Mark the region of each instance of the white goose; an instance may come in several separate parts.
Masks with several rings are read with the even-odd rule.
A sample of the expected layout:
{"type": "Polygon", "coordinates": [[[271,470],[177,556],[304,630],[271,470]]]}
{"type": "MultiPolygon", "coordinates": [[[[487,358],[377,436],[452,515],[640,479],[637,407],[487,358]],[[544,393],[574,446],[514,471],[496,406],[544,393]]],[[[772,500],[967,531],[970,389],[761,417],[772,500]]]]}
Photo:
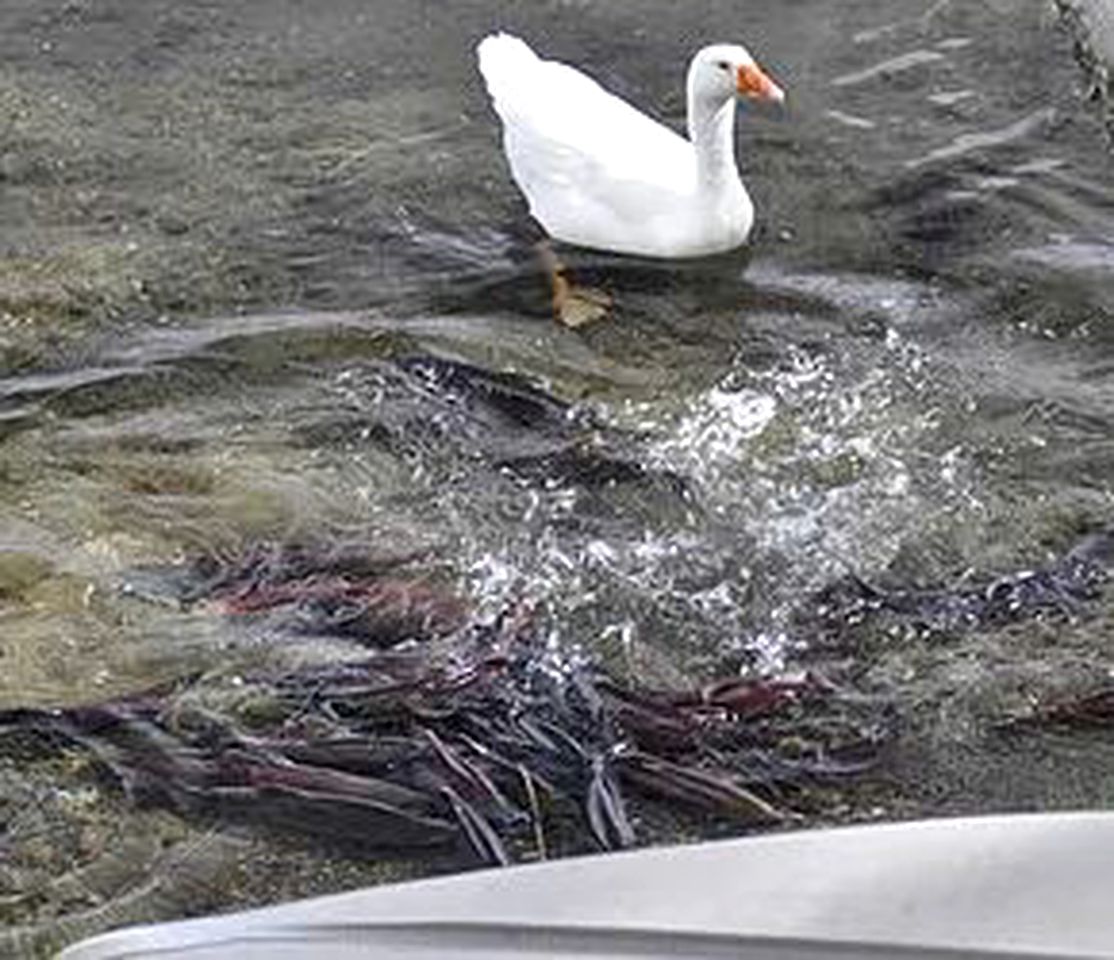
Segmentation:
{"type": "Polygon", "coordinates": [[[747,241],[755,212],[735,163],[733,134],[736,96],[781,102],[785,95],[742,46],[719,44],[703,48],[692,58],[687,77],[688,140],[652,119],[571,66],[539,58],[523,40],[501,33],[485,37],[477,47],[479,67],[503,126],[504,147],[514,179],[528,201],[531,214],[553,238],[577,246],[649,257],[682,258],[705,256],[733,249],[747,241]]]}

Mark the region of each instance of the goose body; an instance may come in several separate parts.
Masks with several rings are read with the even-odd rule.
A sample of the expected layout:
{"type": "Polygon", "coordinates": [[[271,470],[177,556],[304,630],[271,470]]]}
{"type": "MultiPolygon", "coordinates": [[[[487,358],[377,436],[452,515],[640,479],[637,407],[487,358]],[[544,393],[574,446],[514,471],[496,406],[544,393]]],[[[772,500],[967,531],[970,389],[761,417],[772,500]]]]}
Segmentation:
{"type": "Polygon", "coordinates": [[[688,139],[652,119],[571,66],[539,58],[524,41],[505,33],[485,37],[477,47],[479,67],[503,126],[503,145],[514,179],[527,200],[532,215],[554,239],[583,247],[649,257],[676,258],[704,256],[736,248],[747,240],[755,215],[752,203],[739,175],[734,156],[734,117],[736,96],[781,101],[783,94],[742,47],[722,44],[703,48],[692,58],[687,79],[688,139]]]}

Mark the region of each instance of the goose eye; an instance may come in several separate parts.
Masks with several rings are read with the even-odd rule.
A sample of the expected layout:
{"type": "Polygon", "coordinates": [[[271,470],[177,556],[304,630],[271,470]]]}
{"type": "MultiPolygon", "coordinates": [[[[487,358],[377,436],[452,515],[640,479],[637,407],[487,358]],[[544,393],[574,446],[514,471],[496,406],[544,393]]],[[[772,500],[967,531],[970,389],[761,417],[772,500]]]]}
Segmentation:
{"type": "Polygon", "coordinates": [[[716,66],[720,69],[726,71],[730,70],[730,64],[726,61],[721,60],[716,63],[716,66]]]}

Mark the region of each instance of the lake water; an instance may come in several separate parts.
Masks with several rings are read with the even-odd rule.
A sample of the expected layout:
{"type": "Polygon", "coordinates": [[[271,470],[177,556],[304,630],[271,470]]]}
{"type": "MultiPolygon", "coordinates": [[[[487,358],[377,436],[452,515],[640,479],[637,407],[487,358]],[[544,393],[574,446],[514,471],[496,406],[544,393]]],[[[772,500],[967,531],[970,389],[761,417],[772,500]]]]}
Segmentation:
{"type": "MultiPolygon", "coordinates": [[[[535,3],[332,0],[321,4],[9,0],[0,11],[0,222],[0,705],[49,707],[101,699],[194,674],[311,656],[306,648],[178,602],[155,572],[204,556],[233,557],[260,543],[370,543],[454,587],[485,613],[530,600],[551,640],[662,682],[730,673],[778,673],[808,658],[810,637],[796,615],[804,598],[851,571],[866,580],[932,586],[1044,565],[1114,517],[1114,187],[1103,103],[1074,44],[1105,8],[989,0],[704,3],[556,0],[535,3]],[[751,250],[697,271],[586,259],[616,301],[611,319],[573,332],[552,322],[524,208],[501,156],[497,126],[473,64],[473,42],[495,27],[518,33],[546,55],[576,63],[653,115],[681,126],[686,58],[707,40],[744,41],[789,94],[787,111],[741,113],[739,160],[759,214],[751,250]]],[[[28,775],[14,754],[0,765],[0,856],[0,907],[30,944],[47,927],[60,939],[116,923],[367,882],[380,868],[280,843],[199,831],[157,811],[109,812],[58,764],[28,775]],[[123,857],[119,831],[156,840],[123,857]],[[153,875],[177,877],[154,896],[143,884],[153,875]]],[[[1109,746],[1074,737],[1006,748],[985,738],[983,723],[1055,691],[1109,676],[1114,601],[1106,597],[1078,619],[972,631],[944,642],[877,644],[854,672],[863,689],[897,699],[905,721],[891,776],[917,788],[883,814],[1110,804],[1109,746]]]]}

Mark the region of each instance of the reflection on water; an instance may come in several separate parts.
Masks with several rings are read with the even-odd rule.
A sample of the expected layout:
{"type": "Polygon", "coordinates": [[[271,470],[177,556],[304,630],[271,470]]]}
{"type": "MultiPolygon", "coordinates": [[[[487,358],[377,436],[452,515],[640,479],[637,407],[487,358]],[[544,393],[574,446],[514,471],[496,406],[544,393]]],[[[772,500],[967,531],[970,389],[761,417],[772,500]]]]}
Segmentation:
{"type": "MultiPolygon", "coordinates": [[[[299,655],[261,629],[244,630],[176,599],[165,572],[203,555],[231,558],[259,543],[369,543],[459,587],[492,615],[512,601],[533,601],[552,640],[660,678],[779,668],[807,654],[809,639],[793,618],[804,598],[844,574],[928,584],[1042,562],[1114,515],[1114,342],[1110,309],[1114,203],[1100,116],[1084,101],[1069,38],[1036,12],[979,3],[751,4],[746,34],[792,93],[788,118],[751,117],[741,131],[743,166],[761,221],[750,264],[732,257],[698,270],[573,258],[617,299],[612,320],[576,333],[556,327],[466,41],[496,24],[517,30],[676,121],[684,51],[708,35],[735,40],[736,5],[710,3],[701,22],[664,4],[548,5],[536,14],[498,3],[472,4],[451,19],[385,3],[381,23],[357,3],[337,0],[313,16],[252,2],[230,12],[156,3],[109,29],[83,4],[54,19],[28,2],[1,13],[0,101],[14,109],[15,131],[0,157],[10,244],[0,277],[0,663],[0,704],[70,704],[192,674],[299,655]],[[178,106],[168,111],[130,95],[151,83],[178,106]],[[120,40],[130,31],[150,43],[142,55],[120,40]],[[107,79],[94,56],[123,65],[107,79]],[[53,124],[36,122],[56,100],[53,124]]],[[[1017,637],[1009,691],[994,666],[1005,658],[1000,637],[966,641],[954,664],[932,650],[879,653],[868,679],[882,689],[902,677],[922,703],[947,703],[957,731],[986,698],[1007,698],[1087,659],[1101,669],[1110,600],[1093,623],[1074,624],[1057,653],[1038,628],[1017,637]]],[[[1044,803],[1047,793],[1018,776],[967,800],[975,808],[1044,803]]],[[[1096,802],[1086,786],[1064,802],[1096,802]]]]}

